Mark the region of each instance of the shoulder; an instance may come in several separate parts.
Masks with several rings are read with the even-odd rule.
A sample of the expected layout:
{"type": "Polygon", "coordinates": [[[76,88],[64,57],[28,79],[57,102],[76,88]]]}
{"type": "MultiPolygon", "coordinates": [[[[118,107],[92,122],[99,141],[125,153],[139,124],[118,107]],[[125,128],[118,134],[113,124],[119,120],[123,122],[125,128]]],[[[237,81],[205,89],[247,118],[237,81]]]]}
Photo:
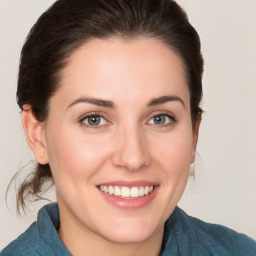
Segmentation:
{"type": "Polygon", "coordinates": [[[39,212],[38,215],[37,222],[33,223],[28,229],[15,240],[8,245],[0,254],[0,256],[40,256],[45,255],[50,256],[54,255],[71,256],[71,255],[62,242],[59,236],[58,237],[57,229],[59,225],[59,216],[58,205],[55,203],[44,206],[39,212]]]}
{"type": "Polygon", "coordinates": [[[40,255],[37,250],[38,248],[38,240],[39,236],[36,223],[33,223],[28,229],[15,240],[10,243],[1,253],[0,255],[3,256],[12,256],[17,255],[21,256],[26,255],[35,256],[40,255]]]}
{"type": "MultiPolygon", "coordinates": [[[[249,256],[256,256],[256,242],[252,239],[245,235],[237,232],[224,226],[215,224],[208,223],[188,215],[183,211],[177,207],[174,212],[173,220],[168,220],[166,224],[170,226],[172,221],[176,221],[172,228],[175,230],[176,238],[183,242],[177,242],[183,245],[178,247],[189,247],[189,251],[194,253],[190,255],[205,255],[238,256],[244,255],[249,256]],[[188,244],[184,246],[184,240],[188,244]]],[[[170,235],[172,232],[170,230],[170,235]]]]}
{"type": "Polygon", "coordinates": [[[231,255],[256,255],[256,242],[244,234],[239,233],[231,229],[221,225],[214,224],[208,223],[193,217],[187,216],[187,218],[193,230],[195,230],[199,239],[204,239],[206,245],[211,245],[213,249],[217,247],[221,251],[225,251],[234,253],[231,255]]]}

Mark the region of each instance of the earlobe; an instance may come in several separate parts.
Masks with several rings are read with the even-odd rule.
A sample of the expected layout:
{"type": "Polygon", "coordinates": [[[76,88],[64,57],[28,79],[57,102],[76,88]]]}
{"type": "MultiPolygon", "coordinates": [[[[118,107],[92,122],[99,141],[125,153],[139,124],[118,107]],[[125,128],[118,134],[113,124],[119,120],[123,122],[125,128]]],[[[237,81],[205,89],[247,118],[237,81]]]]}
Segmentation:
{"type": "Polygon", "coordinates": [[[196,150],[195,148],[192,153],[191,158],[190,164],[193,164],[195,160],[195,156],[196,150]]]}
{"type": "Polygon", "coordinates": [[[26,103],[23,107],[22,116],[22,123],[24,131],[26,136],[27,142],[34,155],[35,160],[39,163],[42,164],[47,164],[48,162],[47,150],[45,136],[45,127],[44,123],[38,121],[33,114],[32,111],[31,105],[27,104],[26,103]]]}
{"type": "Polygon", "coordinates": [[[191,164],[194,163],[195,160],[196,148],[198,140],[199,130],[201,122],[201,118],[202,119],[201,113],[198,113],[197,119],[195,125],[193,133],[193,145],[191,159],[191,164]]]}

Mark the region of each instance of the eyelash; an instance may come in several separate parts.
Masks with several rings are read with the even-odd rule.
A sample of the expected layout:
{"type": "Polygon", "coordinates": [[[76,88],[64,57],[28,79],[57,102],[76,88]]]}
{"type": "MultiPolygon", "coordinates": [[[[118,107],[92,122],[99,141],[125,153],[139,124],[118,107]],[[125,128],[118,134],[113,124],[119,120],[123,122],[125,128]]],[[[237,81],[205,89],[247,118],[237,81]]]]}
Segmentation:
{"type": "Polygon", "coordinates": [[[177,121],[174,115],[173,115],[168,112],[161,112],[159,113],[158,113],[154,115],[150,118],[148,122],[152,119],[157,117],[162,116],[169,118],[171,120],[168,123],[164,124],[151,124],[158,127],[168,127],[174,125],[177,121]]]}
{"type": "Polygon", "coordinates": [[[94,112],[96,113],[91,113],[86,115],[79,119],[79,121],[80,125],[84,126],[88,128],[93,128],[95,129],[104,128],[104,126],[109,124],[109,123],[106,118],[103,117],[102,114],[98,113],[94,112]],[[86,125],[85,120],[91,117],[99,117],[104,119],[106,123],[107,124],[99,125],[93,125],[87,124],[86,125]]]}
{"type": "MultiPolygon", "coordinates": [[[[104,128],[105,126],[111,124],[107,121],[108,120],[101,115],[103,114],[98,113],[94,112],[96,113],[91,113],[86,115],[79,119],[79,123],[83,126],[90,127],[88,128],[93,128],[95,129],[104,128]],[[87,119],[91,117],[97,117],[102,118],[105,120],[106,124],[93,125],[87,124],[85,122],[86,118],[87,119]]],[[[147,123],[154,118],[162,116],[169,118],[171,120],[166,124],[149,124],[159,127],[166,127],[174,125],[177,121],[175,117],[168,112],[160,112],[162,113],[158,113],[152,116],[147,123]]]]}

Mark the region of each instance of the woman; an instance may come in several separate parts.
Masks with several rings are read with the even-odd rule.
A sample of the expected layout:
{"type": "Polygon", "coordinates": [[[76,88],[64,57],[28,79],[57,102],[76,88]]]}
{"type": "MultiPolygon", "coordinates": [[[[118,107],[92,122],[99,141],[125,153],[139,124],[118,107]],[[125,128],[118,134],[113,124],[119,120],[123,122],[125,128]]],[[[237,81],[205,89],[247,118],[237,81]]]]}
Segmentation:
{"type": "Polygon", "coordinates": [[[203,60],[201,54],[199,37],[188,21],[184,12],[175,2],[168,0],[59,0],[41,16],[31,31],[22,50],[17,93],[18,104],[22,110],[22,121],[28,143],[38,164],[33,177],[22,184],[19,191],[19,204],[23,209],[29,196],[39,197],[46,183],[55,182],[58,204],[49,204],[40,210],[37,221],[23,234],[4,249],[1,255],[181,255],[256,255],[256,243],[246,236],[221,226],[209,224],[188,216],[177,206],[187,183],[190,164],[194,162],[202,109],[201,110],[203,60]]]}

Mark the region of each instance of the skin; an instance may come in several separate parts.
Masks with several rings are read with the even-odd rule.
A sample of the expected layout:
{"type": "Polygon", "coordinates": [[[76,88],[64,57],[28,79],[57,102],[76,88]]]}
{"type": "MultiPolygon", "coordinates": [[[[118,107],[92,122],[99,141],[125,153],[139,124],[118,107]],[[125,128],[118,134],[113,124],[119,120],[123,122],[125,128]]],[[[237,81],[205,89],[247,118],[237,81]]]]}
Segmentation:
{"type": "Polygon", "coordinates": [[[182,60],[165,44],[155,39],[142,38],[125,41],[117,37],[107,40],[94,39],[86,43],[73,53],[68,64],[62,73],[61,88],[51,97],[49,116],[45,123],[38,122],[33,116],[29,105],[24,105],[23,124],[29,145],[33,152],[37,162],[50,164],[56,187],[61,223],[58,232],[65,245],[73,255],[159,255],[164,231],[164,224],[176,206],[184,191],[188,178],[190,165],[194,160],[200,120],[199,116],[194,130],[192,127],[190,109],[190,97],[182,60]],[[131,181],[144,180],[156,183],[159,188],[153,200],[143,208],[130,210],[118,208],[105,200],[96,185],[120,180],[131,181]],[[112,102],[114,106],[110,108],[76,100],[86,97],[102,99],[112,102]],[[149,102],[158,97],[174,95],[177,99],[149,106],[149,102]],[[90,114],[102,116],[100,125],[89,125],[88,119],[81,119],[90,114]],[[156,124],[153,117],[158,116],[165,120],[165,124],[156,124]],[[165,115],[173,116],[175,120],[165,115]]]}

